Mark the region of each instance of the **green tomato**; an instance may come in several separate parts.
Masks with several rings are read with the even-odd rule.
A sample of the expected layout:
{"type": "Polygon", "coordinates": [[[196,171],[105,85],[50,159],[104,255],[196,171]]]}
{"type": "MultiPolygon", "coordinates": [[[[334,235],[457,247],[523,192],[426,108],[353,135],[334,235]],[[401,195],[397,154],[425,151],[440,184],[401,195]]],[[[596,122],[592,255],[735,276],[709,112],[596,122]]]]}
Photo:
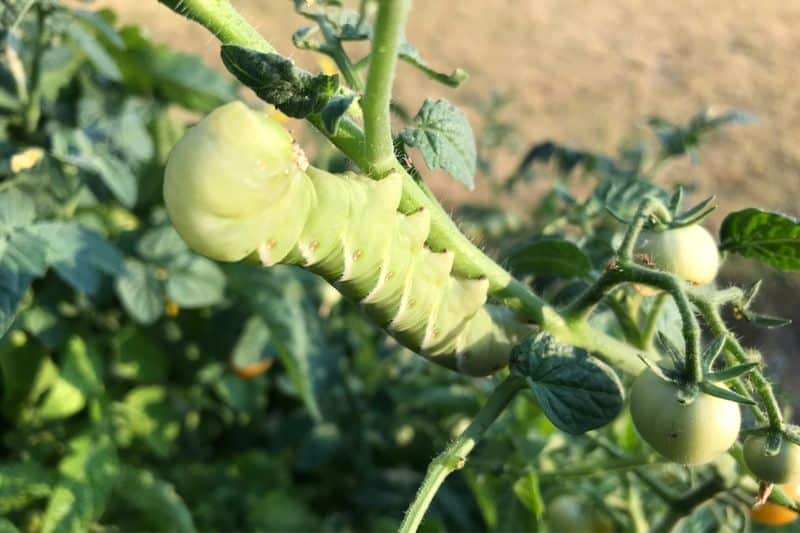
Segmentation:
{"type": "Polygon", "coordinates": [[[778,455],[770,456],[764,452],[767,436],[749,436],[744,443],[744,456],[746,465],[755,476],[760,480],[775,484],[800,483],[800,447],[784,438],[778,455]]]}
{"type": "Polygon", "coordinates": [[[612,533],[613,527],[610,518],[604,513],[594,508],[582,497],[567,494],[558,496],[547,504],[545,514],[547,522],[553,532],[561,533],[574,532],[597,533],[612,533]]]}
{"type": "Polygon", "coordinates": [[[699,392],[693,402],[687,404],[681,403],[677,398],[678,386],[660,378],[649,368],[636,378],[630,394],[630,410],[635,427],[642,438],[664,457],[681,464],[703,464],[711,461],[728,450],[736,441],[741,426],[741,416],[739,407],[736,403],[699,392]]]}
{"type": "Polygon", "coordinates": [[[719,268],[719,255],[716,243],[710,233],[704,227],[697,225],[684,227],[660,232],[643,232],[637,252],[647,255],[657,269],[674,274],[690,283],[697,285],[703,285],[709,283],[715,279],[719,268]]]}

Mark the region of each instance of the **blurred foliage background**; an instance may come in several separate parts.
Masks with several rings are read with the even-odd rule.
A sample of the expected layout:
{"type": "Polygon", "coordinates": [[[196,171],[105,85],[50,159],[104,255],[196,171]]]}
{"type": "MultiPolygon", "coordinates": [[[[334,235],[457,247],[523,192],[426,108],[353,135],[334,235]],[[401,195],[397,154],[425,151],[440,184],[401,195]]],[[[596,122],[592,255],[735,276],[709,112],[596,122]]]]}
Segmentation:
{"type": "MultiPolygon", "coordinates": [[[[241,92],[217,62],[218,45],[213,37],[154,3],[110,2],[121,14],[69,9],[46,0],[20,18],[19,4],[4,4],[2,40],[13,40],[0,64],[0,287],[2,400],[0,422],[0,531],[189,530],[395,530],[431,458],[463,429],[492,386],[491,380],[471,380],[438,368],[396,346],[319,280],[296,269],[216,264],[189,251],[168,224],[159,195],[167,152],[192,120],[241,92]],[[209,63],[166,47],[202,54],[209,63]]],[[[641,190],[658,191],[675,183],[697,183],[696,195],[719,194],[722,214],[747,204],[797,212],[797,162],[784,132],[800,126],[790,91],[780,97],[756,91],[780,82],[758,51],[788,49],[793,8],[775,4],[750,15],[737,6],[677,33],[665,6],[652,13],[635,2],[611,4],[601,14],[573,3],[543,3],[518,9],[497,1],[496,20],[472,3],[418,5],[408,33],[420,50],[437,50],[437,68],[465,67],[474,77],[458,92],[432,85],[404,66],[397,86],[400,102],[415,110],[424,95],[445,94],[468,109],[479,143],[478,193],[468,199],[462,185],[435,175],[431,182],[470,235],[500,254],[529,232],[549,233],[548,222],[579,220],[599,239],[580,242],[596,269],[606,264],[614,231],[598,212],[576,205],[575,198],[612,197],[606,183],[637,178],[652,154],[669,154],[660,186],[644,181],[641,190]],[[691,163],[701,137],[685,127],[695,111],[710,102],[751,110],[760,120],[736,113],[728,115],[731,128],[703,130],[703,158],[691,163]],[[728,79],[712,68],[682,71],[692,65],[727,61],[726,46],[752,54],[752,61],[736,60],[728,79]],[[713,48],[693,42],[716,30],[729,34],[713,48]],[[502,184],[511,175],[516,185],[512,195],[502,184]],[[675,121],[647,123],[653,113],[675,121]],[[631,31],[615,31],[623,17],[631,31]]],[[[464,469],[443,487],[424,526],[426,530],[535,530],[545,502],[562,493],[581,493],[620,527],[640,526],[661,510],[658,498],[627,469],[652,458],[636,436],[627,416],[588,437],[572,438],[559,433],[530,401],[518,400],[464,469]]],[[[282,51],[291,52],[288,29],[301,25],[289,2],[248,2],[240,6],[282,51]]],[[[797,369],[797,327],[763,335],[745,330],[778,369],[797,369]]],[[[726,266],[730,279],[766,276],[765,293],[797,295],[798,280],[738,260],[726,266]]],[[[740,501],[703,509],[688,527],[730,524],[738,531],[749,523],[740,501]]],[[[331,148],[295,122],[290,123],[321,166],[339,169],[345,164],[331,148]]],[[[797,319],[798,306],[786,298],[762,298],[764,310],[797,319]]],[[[658,474],[680,489],[695,481],[679,466],[657,465],[658,474]]],[[[570,287],[544,275],[537,287],[553,300],[570,287]]],[[[315,57],[297,52],[297,61],[318,68],[315,57]]],[[[719,475],[719,466],[696,473],[700,480],[719,475]]],[[[629,208],[636,195],[613,197],[629,208]]],[[[601,316],[613,330],[613,312],[601,316]]]]}

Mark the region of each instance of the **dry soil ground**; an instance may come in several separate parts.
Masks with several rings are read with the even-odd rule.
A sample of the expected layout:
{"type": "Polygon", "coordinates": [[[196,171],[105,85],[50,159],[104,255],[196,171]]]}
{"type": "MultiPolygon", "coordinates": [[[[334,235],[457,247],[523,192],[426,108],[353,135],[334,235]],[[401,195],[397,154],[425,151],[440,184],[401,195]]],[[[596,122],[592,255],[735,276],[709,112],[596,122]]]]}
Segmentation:
{"type": "MultiPolygon", "coordinates": [[[[699,195],[718,194],[720,213],[710,223],[718,224],[723,213],[752,204],[800,215],[800,0],[621,0],[607,1],[565,0],[498,0],[416,1],[407,36],[433,65],[445,71],[460,65],[472,75],[469,81],[457,91],[437,86],[409,67],[402,65],[396,93],[414,110],[426,96],[443,96],[469,108],[495,90],[515,95],[507,116],[517,124],[524,144],[548,138],[610,152],[623,140],[641,131],[650,115],[657,114],[680,122],[706,106],[747,109],[761,119],[754,125],[733,127],[718,135],[702,153],[700,165],[682,164],[671,170],[664,179],[699,182],[699,195]]],[[[210,63],[219,65],[217,41],[205,30],[170,13],[155,0],[103,0],[118,11],[123,22],[143,23],[152,37],[183,50],[203,55],[210,63]]],[[[308,53],[292,50],[290,32],[307,22],[294,14],[290,0],[242,0],[233,2],[274,45],[304,65],[313,66],[315,60],[308,53]]],[[[787,378],[800,372],[800,278],[796,275],[769,279],[775,301],[763,303],[794,317],[797,325],[763,339],[769,351],[796,356],[779,358],[787,378]]],[[[439,176],[432,185],[451,205],[467,198],[466,190],[439,176]]]]}

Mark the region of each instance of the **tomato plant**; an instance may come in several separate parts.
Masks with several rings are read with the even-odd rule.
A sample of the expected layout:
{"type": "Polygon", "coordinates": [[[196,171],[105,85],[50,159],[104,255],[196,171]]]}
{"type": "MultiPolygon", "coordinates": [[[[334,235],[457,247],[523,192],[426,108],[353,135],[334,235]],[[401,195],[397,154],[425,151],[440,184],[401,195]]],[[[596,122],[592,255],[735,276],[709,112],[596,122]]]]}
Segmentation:
{"type": "Polygon", "coordinates": [[[509,176],[500,174],[521,134],[499,111],[515,101],[498,94],[476,104],[475,121],[445,98],[426,99],[416,111],[393,89],[399,61],[453,90],[468,78],[464,69],[441,71],[407,40],[410,0],[294,2],[295,11],[308,25],[291,34],[294,46],[321,59],[322,72],[306,72],[235,10],[228,0],[162,0],[165,16],[187,17],[217,37],[226,74],[148,39],[146,29],[124,24],[109,10],[92,11],[54,0],[5,0],[0,6],[0,322],[0,531],[174,530],[185,531],[479,531],[587,530],[608,531],[745,530],[756,499],[798,512],[790,487],[771,486],[796,479],[799,437],[759,351],[741,341],[740,321],[773,329],[788,321],[758,312],[759,281],[744,287],[715,280],[720,269],[744,256],[785,272],[800,271],[800,223],[792,216],[749,208],[726,214],[716,237],[708,232],[714,198],[690,202],[690,187],[674,186],[660,171],[696,153],[705,138],[725,125],[748,122],[747,113],[702,111],[681,125],[655,116],[642,140],[612,156],[551,141],[530,144],[509,176]],[[445,209],[425,181],[438,168],[469,189],[481,179],[492,200],[445,209]],[[534,199],[524,188],[545,175],[553,186],[534,199]]]}
{"type": "MultiPolygon", "coordinates": [[[[783,506],[770,502],[766,502],[754,507],[751,512],[751,517],[754,522],[770,526],[780,526],[789,524],[795,521],[799,517],[797,513],[783,506]]],[[[786,484],[781,487],[789,497],[796,500],[799,495],[797,484],[786,484]]]]}

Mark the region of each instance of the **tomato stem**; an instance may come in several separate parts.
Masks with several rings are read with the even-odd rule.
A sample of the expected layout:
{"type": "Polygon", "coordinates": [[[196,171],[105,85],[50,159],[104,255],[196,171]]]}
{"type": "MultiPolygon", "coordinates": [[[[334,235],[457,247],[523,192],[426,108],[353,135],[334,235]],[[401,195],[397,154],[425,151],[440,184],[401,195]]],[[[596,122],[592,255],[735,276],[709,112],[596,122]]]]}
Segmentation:
{"type": "Polygon", "coordinates": [[[526,382],[522,377],[512,375],[508,377],[494,389],[487,401],[464,432],[456,439],[438,456],[430,463],[425,477],[414,499],[408,508],[402,523],[399,529],[399,533],[412,533],[417,531],[436,493],[449,474],[463,467],[468,456],[484,433],[521,389],[526,388],[526,382]]]}
{"type": "Polygon", "coordinates": [[[383,0],[378,3],[378,9],[371,51],[366,87],[361,103],[364,113],[364,128],[366,169],[372,173],[383,175],[391,169],[395,161],[391,125],[390,102],[399,46],[410,6],[410,0],[383,0]]]}

